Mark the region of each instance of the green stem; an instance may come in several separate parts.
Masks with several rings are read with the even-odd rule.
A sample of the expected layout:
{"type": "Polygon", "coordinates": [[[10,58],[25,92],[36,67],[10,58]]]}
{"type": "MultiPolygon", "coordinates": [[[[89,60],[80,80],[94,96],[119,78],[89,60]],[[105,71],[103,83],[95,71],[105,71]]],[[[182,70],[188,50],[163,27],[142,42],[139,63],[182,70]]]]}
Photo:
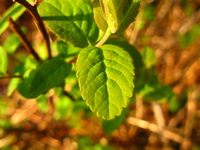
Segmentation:
{"type": "Polygon", "coordinates": [[[95,47],[99,47],[103,45],[108,39],[111,35],[111,32],[109,27],[106,31],[106,32],[102,38],[95,46],[95,47]]]}

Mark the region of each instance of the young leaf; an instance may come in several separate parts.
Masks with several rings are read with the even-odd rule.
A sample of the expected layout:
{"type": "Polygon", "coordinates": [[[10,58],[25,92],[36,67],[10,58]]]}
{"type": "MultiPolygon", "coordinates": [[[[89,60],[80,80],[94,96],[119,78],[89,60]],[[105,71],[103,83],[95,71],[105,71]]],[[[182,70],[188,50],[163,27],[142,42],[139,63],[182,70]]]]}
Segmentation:
{"type": "Polygon", "coordinates": [[[30,92],[35,96],[37,96],[46,92],[50,89],[61,84],[71,71],[71,64],[67,64],[64,60],[56,58],[52,59],[47,61],[36,70],[32,80],[31,83],[29,91],[30,92]]]}
{"type": "Polygon", "coordinates": [[[0,48],[0,72],[2,75],[6,73],[7,68],[8,64],[7,54],[3,47],[1,45],[0,48]]]}
{"type": "Polygon", "coordinates": [[[132,2],[129,8],[124,15],[124,16],[120,23],[119,27],[117,31],[117,33],[123,32],[130,24],[131,23],[135,20],[135,18],[137,15],[139,11],[140,3],[141,0],[132,0],[132,2]]]}
{"type": "Polygon", "coordinates": [[[82,0],[46,0],[40,4],[38,8],[39,14],[40,14],[47,25],[55,34],[66,42],[76,47],[82,47],[82,48],[87,46],[91,43],[95,42],[98,37],[98,29],[95,23],[93,18],[92,9],[91,5],[87,2],[85,2],[82,0]]]}
{"type": "Polygon", "coordinates": [[[92,111],[96,112],[98,116],[108,120],[112,119],[117,115],[118,117],[121,113],[123,108],[127,106],[129,98],[132,97],[134,85],[133,83],[134,73],[134,69],[130,55],[123,49],[117,46],[108,44],[101,47],[102,48],[93,47],[89,47],[84,49],[79,53],[77,61],[77,75],[79,83],[83,98],[92,111]]]}
{"type": "Polygon", "coordinates": [[[107,31],[107,27],[111,32],[112,33],[119,33],[125,30],[129,25],[129,24],[133,22],[138,13],[139,5],[140,7],[140,0],[92,0],[93,4],[93,10],[95,21],[100,29],[105,32],[107,31]]]}

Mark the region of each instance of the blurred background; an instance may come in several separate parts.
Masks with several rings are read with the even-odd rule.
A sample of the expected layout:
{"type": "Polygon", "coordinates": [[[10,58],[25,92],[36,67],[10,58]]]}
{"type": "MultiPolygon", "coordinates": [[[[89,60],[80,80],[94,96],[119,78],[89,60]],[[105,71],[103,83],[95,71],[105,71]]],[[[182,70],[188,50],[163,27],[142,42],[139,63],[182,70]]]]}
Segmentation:
{"type": "MultiPolygon", "coordinates": [[[[176,97],[172,99],[159,102],[151,100],[146,100],[137,94],[126,110],[127,110],[118,121],[108,123],[95,116],[89,109],[81,98],[76,81],[73,76],[69,77],[69,82],[68,89],[77,101],[75,102],[68,97],[64,97],[58,98],[51,95],[47,102],[44,97],[28,100],[20,96],[18,92],[11,89],[12,85],[10,79],[0,79],[0,149],[5,150],[32,150],[36,149],[59,150],[91,150],[161,150],[159,149],[174,150],[178,149],[185,150],[196,150],[200,149],[200,50],[200,0],[142,0],[139,13],[134,23],[129,26],[125,33],[125,39],[140,52],[144,50],[149,50],[156,56],[149,59],[149,63],[155,62],[153,69],[156,73],[160,83],[171,88],[176,97]],[[116,124],[120,126],[115,129],[116,124]]],[[[16,21],[24,29],[27,38],[35,48],[43,48],[43,39],[41,35],[38,31],[29,13],[25,11],[16,21]]],[[[19,60],[26,57],[26,52],[17,37],[15,37],[15,42],[6,43],[10,46],[18,40],[19,44],[13,48],[15,52],[9,54],[9,64],[8,73],[12,74],[13,69],[19,64],[19,60]]],[[[10,0],[0,0],[0,18],[14,3],[10,0]]],[[[0,45],[4,45],[9,37],[14,36],[12,31],[9,28],[0,34],[0,45]]],[[[57,38],[49,31],[48,31],[52,42],[57,38]]],[[[13,83],[18,81],[12,80],[13,83]]]]}

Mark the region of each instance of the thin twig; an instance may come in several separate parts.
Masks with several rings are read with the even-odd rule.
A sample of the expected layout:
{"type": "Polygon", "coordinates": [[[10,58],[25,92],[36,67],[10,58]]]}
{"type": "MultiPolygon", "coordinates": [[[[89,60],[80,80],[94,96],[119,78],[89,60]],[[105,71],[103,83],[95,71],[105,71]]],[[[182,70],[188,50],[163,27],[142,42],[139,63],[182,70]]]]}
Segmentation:
{"type": "Polygon", "coordinates": [[[144,108],[143,105],[143,100],[141,96],[137,95],[136,96],[136,108],[135,117],[139,119],[142,119],[143,115],[144,108]]]}
{"type": "Polygon", "coordinates": [[[42,20],[39,14],[38,13],[37,8],[36,10],[36,5],[33,6],[25,0],[14,0],[12,1],[17,2],[24,6],[32,16],[34,19],[38,27],[44,38],[46,47],[47,49],[48,57],[50,60],[52,56],[51,55],[50,42],[49,37],[47,33],[42,20]]]}
{"type": "MultiPolygon", "coordinates": [[[[152,132],[159,134],[160,134],[160,128],[155,124],[148,122],[144,120],[138,119],[133,117],[129,117],[128,119],[127,117],[127,123],[141,128],[149,130],[152,132]]],[[[166,129],[164,129],[163,132],[163,137],[167,138],[174,141],[178,143],[181,143],[183,139],[179,134],[173,132],[166,129]]]]}
{"type": "Polygon", "coordinates": [[[27,51],[31,53],[35,59],[37,61],[41,61],[40,57],[38,55],[32,47],[31,45],[24,34],[21,30],[19,26],[13,21],[11,17],[9,17],[8,20],[10,24],[9,25],[9,26],[19,37],[22,42],[22,43],[27,51]]]}
{"type": "Polygon", "coordinates": [[[154,110],[154,115],[158,125],[158,127],[160,131],[160,135],[163,142],[165,143],[168,141],[164,138],[163,134],[164,134],[163,132],[166,127],[166,123],[163,112],[161,106],[158,102],[152,102],[153,112],[154,110]]]}
{"type": "Polygon", "coordinates": [[[73,101],[75,101],[74,97],[66,91],[64,91],[64,94],[73,101]]]}
{"type": "Polygon", "coordinates": [[[7,75],[9,76],[4,76],[0,77],[0,80],[3,79],[16,78],[23,78],[23,76],[21,75],[7,75]]]}
{"type": "Polygon", "coordinates": [[[193,142],[191,138],[193,130],[194,125],[194,121],[193,121],[195,114],[196,108],[197,110],[197,105],[196,101],[198,100],[199,94],[199,89],[197,88],[196,90],[189,92],[187,106],[187,116],[185,120],[184,135],[183,141],[181,145],[181,149],[183,150],[187,150],[192,149],[192,142],[193,142]]]}

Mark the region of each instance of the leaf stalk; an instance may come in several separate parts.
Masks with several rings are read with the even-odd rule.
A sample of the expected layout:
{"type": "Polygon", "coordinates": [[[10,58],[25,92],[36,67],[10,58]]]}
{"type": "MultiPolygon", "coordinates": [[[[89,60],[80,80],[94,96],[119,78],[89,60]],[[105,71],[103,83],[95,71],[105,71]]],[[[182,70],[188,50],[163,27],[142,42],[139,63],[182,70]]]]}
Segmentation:
{"type": "Polygon", "coordinates": [[[102,38],[95,46],[95,47],[99,47],[103,45],[108,39],[111,35],[111,31],[109,27],[106,31],[106,32],[102,38]]]}

